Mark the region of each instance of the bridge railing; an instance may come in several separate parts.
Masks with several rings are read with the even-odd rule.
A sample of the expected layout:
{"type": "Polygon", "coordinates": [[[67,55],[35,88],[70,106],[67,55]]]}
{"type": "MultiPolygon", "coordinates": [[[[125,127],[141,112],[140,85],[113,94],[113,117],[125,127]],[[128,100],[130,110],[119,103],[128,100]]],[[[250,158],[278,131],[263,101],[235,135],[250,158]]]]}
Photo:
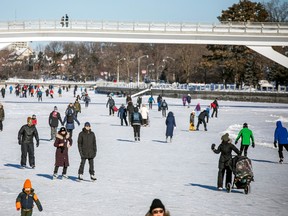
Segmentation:
{"type": "Polygon", "coordinates": [[[233,22],[211,23],[191,23],[187,22],[179,23],[147,22],[132,22],[110,21],[84,20],[70,20],[67,28],[65,21],[63,28],[60,20],[36,20],[26,21],[17,20],[13,21],[0,21],[0,31],[15,31],[22,30],[26,31],[35,30],[59,30],[65,31],[70,30],[81,31],[85,30],[86,31],[131,31],[160,32],[196,33],[200,32],[209,33],[248,33],[271,34],[288,34],[288,23],[277,23],[239,22],[233,22]]]}

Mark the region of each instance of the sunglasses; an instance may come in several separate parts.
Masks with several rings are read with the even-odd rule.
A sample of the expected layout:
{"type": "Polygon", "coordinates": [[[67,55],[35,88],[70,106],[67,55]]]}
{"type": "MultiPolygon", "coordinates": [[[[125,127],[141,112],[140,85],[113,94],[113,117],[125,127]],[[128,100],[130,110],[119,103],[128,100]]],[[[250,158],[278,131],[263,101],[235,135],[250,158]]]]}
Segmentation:
{"type": "Polygon", "coordinates": [[[165,211],[163,210],[155,210],[151,212],[153,213],[151,214],[155,214],[162,213],[165,211]]]}

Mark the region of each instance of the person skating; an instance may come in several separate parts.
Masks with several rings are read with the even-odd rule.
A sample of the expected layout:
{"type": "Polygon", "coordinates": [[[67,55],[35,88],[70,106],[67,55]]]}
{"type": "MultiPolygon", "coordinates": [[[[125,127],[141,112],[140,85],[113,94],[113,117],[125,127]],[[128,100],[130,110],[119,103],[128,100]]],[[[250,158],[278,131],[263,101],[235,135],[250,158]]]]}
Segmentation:
{"type": "Polygon", "coordinates": [[[188,104],[188,108],[190,108],[191,100],[191,95],[189,93],[186,98],[188,104]]]}
{"type": "Polygon", "coordinates": [[[5,98],[6,89],[3,87],[2,86],[1,91],[2,98],[5,98]]]}
{"type": "Polygon", "coordinates": [[[165,98],[162,102],[161,100],[160,108],[162,111],[162,117],[166,117],[166,110],[168,110],[168,105],[166,101],[165,102],[165,98]]]}
{"type": "Polygon", "coordinates": [[[198,118],[198,122],[196,128],[197,132],[199,129],[199,125],[203,123],[204,127],[204,130],[207,131],[207,125],[205,121],[205,116],[208,120],[208,114],[206,110],[204,110],[199,114],[198,118]]]}
{"type": "Polygon", "coordinates": [[[78,113],[81,113],[81,105],[78,99],[76,99],[74,103],[75,114],[76,118],[78,117],[78,113]]]}
{"type": "Polygon", "coordinates": [[[231,186],[232,178],[232,151],[233,151],[238,155],[240,155],[240,151],[238,150],[236,146],[233,145],[228,133],[225,133],[221,138],[221,144],[217,147],[219,148],[215,148],[216,144],[212,144],[211,148],[213,152],[217,154],[221,153],[219,160],[218,167],[218,175],[217,186],[218,190],[222,190],[223,186],[223,179],[226,171],[226,181],[225,183],[226,189],[229,182],[231,186]]]}
{"type": "Polygon", "coordinates": [[[88,94],[86,93],[83,100],[85,104],[86,109],[89,105],[89,103],[91,100],[88,94]]]}
{"type": "Polygon", "coordinates": [[[288,135],[287,130],[286,128],[282,126],[282,122],[281,121],[277,121],[276,124],[276,128],[274,134],[274,145],[276,149],[277,147],[277,141],[278,143],[278,147],[279,159],[280,157],[279,163],[283,163],[284,156],[283,155],[283,148],[285,148],[288,152],[288,135]]]}
{"type": "Polygon", "coordinates": [[[21,216],[32,216],[34,204],[35,202],[38,209],[40,212],[43,211],[43,208],[40,201],[37,196],[32,187],[32,185],[30,179],[26,179],[23,186],[22,192],[20,192],[16,199],[16,210],[19,211],[21,210],[21,216]]]}
{"type": "Polygon", "coordinates": [[[124,104],[122,104],[118,111],[118,117],[120,117],[121,122],[121,126],[123,126],[123,119],[124,121],[126,126],[128,126],[127,117],[127,110],[124,104]]]}
{"type": "Polygon", "coordinates": [[[89,122],[84,123],[84,127],[78,136],[78,149],[80,154],[81,160],[80,166],[78,172],[78,180],[83,180],[84,167],[85,165],[86,160],[88,160],[89,164],[89,172],[91,180],[93,181],[97,180],[95,176],[94,165],[94,158],[96,157],[97,149],[96,141],[96,137],[93,131],[91,130],[91,126],[89,122]]]}
{"type": "Polygon", "coordinates": [[[152,95],[148,98],[149,109],[153,109],[152,108],[153,103],[155,103],[155,101],[152,95]]]}
{"type": "Polygon", "coordinates": [[[36,115],[34,113],[32,116],[32,123],[35,127],[36,126],[38,122],[37,119],[36,115]]]}
{"type": "Polygon", "coordinates": [[[190,123],[189,130],[191,131],[195,131],[195,111],[192,111],[190,115],[190,119],[189,117],[190,123]]]}
{"type": "Polygon", "coordinates": [[[109,115],[113,115],[114,117],[114,111],[115,101],[114,100],[110,95],[106,104],[106,109],[109,105],[109,115]]]}
{"type": "Polygon", "coordinates": [[[34,148],[34,144],[33,139],[35,136],[36,142],[36,147],[40,146],[39,145],[39,139],[38,132],[36,128],[32,123],[32,119],[33,118],[29,117],[27,119],[27,124],[23,125],[20,129],[18,133],[18,144],[21,145],[21,161],[20,163],[22,168],[25,168],[27,159],[27,154],[28,152],[29,164],[31,168],[35,168],[35,163],[34,148]]]}
{"type": "Polygon", "coordinates": [[[59,167],[63,167],[62,175],[62,179],[66,179],[68,178],[67,173],[67,169],[69,165],[68,149],[72,146],[72,140],[70,137],[69,133],[67,132],[65,127],[61,127],[59,131],[56,136],[56,141],[55,139],[54,146],[56,147],[55,160],[55,164],[53,176],[53,179],[56,179],[58,176],[58,171],[59,167]]]}
{"type": "Polygon", "coordinates": [[[144,103],[143,105],[142,103],[142,106],[139,112],[140,112],[140,113],[142,117],[142,124],[145,128],[148,124],[149,112],[149,111],[144,103]]]}
{"type": "Polygon", "coordinates": [[[55,140],[57,132],[57,128],[59,124],[59,120],[62,126],[63,124],[62,119],[60,113],[59,114],[57,106],[54,106],[54,109],[50,114],[48,119],[49,125],[51,129],[51,136],[50,140],[55,140]]]}
{"type": "Polygon", "coordinates": [[[218,111],[219,105],[217,99],[217,97],[211,104],[211,106],[213,110],[211,117],[213,118],[214,114],[215,112],[215,115],[216,119],[218,115],[218,111]]]}
{"type": "Polygon", "coordinates": [[[168,137],[170,137],[170,142],[172,142],[173,134],[175,126],[176,128],[176,123],[175,118],[173,112],[170,111],[168,114],[168,115],[165,122],[166,126],[166,142],[168,142],[168,137]]]}
{"type": "Polygon", "coordinates": [[[158,95],[157,100],[158,111],[162,111],[161,110],[162,96],[160,95],[158,95]]]}
{"type": "Polygon", "coordinates": [[[127,110],[128,120],[129,125],[131,125],[131,118],[132,114],[134,111],[134,106],[132,101],[129,101],[127,106],[127,110]]]}
{"type": "Polygon", "coordinates": [[[62,126],[63,125],[66,123],[66,128],[69,133],[71,138],[72,138],[73,132],[74,128],[75,130],[74,120],[78,125],[79,126],[80,126],[80,122],[78,120],[75,115],[75,111],[73,107],[73,105],[74,104],[70,103],[65,113],[67,114],[65,116],[63,122],[62,126]]]}
{"type": "Polygon", "coordinates": [[[142,117],[140,113],[139,112],[138,107],[136,107],[135,106],[134,111],[131,116],[131,124],[133,128],[134,133],[134,137],[135,141],[140,141],[140,132],[142,120],[142,117]]]}
{"type": "Polygon", "coordinates": [[[140,95],[137,99],[137,106],[140,110],[142,102],[142,97],[140,95]]]}
{"type": "Polygon", "coordinates": [[[0,131],[3,131],[3,122],[5,118],[5,113],[3,105],[0,103],[0,131]]]}
{"type": "Polygon", "coordinates": [[[240,138],[241,138],[241,145],[240,150],[240,154],[241,156],[244,149],[244,156],[248,157],[247,156],[247,152],[249,147],[251,143],[250,140],[252,141],[252,147],[254,148],[255,146],[253,132],[248,128],[248,124],[244,122],[243,127],[238,134],[238,135],[235,141],[235,146],[240,138]]]}
{"type": "Polygon", "coordinates": [[[154,199],[152,202],[148,212],[147,212],[145,216],[170,216],[170,212],[169,211],[165,209],[165,207],[161,201],[160,199],[154,199]]]}

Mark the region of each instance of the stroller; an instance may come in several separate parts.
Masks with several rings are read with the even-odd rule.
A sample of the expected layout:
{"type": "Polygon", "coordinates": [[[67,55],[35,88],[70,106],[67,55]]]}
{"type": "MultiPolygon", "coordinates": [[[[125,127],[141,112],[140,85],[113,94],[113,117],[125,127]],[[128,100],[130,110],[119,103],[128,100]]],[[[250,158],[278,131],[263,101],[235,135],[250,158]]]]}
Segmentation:
{"type": "Polygon", "coordinates": [[[254,181],[254,177],[252,169],[252,165],[251,161],[248,157],[244,156],[235,156],[232,160],[232,172],[233,170],[234,178],[233,184],[232,186],[229,182],[227,185],[227,191],[228,193],[231,192],[232,188],[240,189],[244,189],[244,193],[247,194],[249,193],[251,189],[250,186],[251,181],[254,181]]]}

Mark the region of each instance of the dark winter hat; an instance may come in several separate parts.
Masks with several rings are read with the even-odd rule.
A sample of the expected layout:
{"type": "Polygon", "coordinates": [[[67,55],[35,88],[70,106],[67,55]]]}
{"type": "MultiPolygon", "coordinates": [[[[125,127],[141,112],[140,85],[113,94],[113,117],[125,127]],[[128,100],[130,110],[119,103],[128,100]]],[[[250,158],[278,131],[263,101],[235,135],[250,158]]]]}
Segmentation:
{"type": "Polygon", "coordinates": [[[86,127],[86,126],[90,127],[91,126],[89,122],[85,122],[84,126],[86,127]]]}
{"type": "Polygon", "coordinates": [[[57,106],[54,106],[54,110],[58,110],[57,106]]]}
{"type": "Polygon", "coordinates": [[[249,126],[247,125],[249,124],[245,123],[244,122],[243,127],[247,128],[249,126]]]}
{"type": "Polygon", "coordinates": [[[59,131],[60,132],[61,132],[65,131],[66,133],[66,128],[65,127],[61,127],[59,131]]]}
{"type": "Polygon", "coordinates": [[[227,142],[229,139],[229,134],[227,133],[225,134],[220,138],[224,141],[227,142]]]}
{"type": "Polygon", "coordinates": [[[148,211],[152,214],[153,209],[160,208],[164,210],[165,212],[165,207],[162,203],[160,199],[154,199],[152,202],[151,206],[150,207],[150,211],[148,211]]]}

